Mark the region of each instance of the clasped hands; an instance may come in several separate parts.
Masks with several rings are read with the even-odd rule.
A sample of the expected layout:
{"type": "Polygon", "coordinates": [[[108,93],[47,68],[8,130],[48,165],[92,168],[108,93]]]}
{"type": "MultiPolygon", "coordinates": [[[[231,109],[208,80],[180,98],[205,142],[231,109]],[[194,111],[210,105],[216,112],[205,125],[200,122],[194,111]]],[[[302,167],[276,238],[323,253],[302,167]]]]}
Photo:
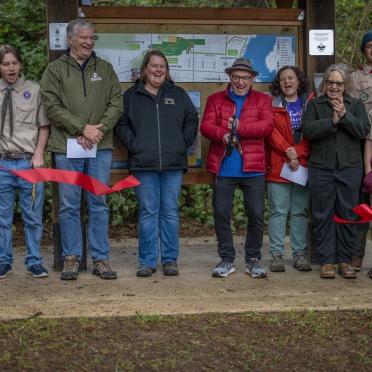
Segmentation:
{"type": "Polygon", "coordinates": [[[330,102],[332,106],[334,111],[333,112],[332,122],[336,125],[340,120],[346,113],[346,110],[344,105],[343,98],[342,96],[341,96],[334,99],[330,100],[330,102]]]}
{"type": "Polygon", "coordinates": [[[290,147],[286,150],[286,154],[287,156],[290,160],[290,165],[289,163],[290,168],[292,171],[296,171],[297,170],[299,166],[298,157],[297,153],[294,147],[290,147]]]}
{"type": "Polygon", "coordinates": [[[77,141],[84,149],[92,149],[93,145],[100,142],[101,141],[103,137],[103,133],[99,129],[104,124],[100,123],[95,125],[87,124],[84,130],[82,135],[78,136],[77,141]]]}

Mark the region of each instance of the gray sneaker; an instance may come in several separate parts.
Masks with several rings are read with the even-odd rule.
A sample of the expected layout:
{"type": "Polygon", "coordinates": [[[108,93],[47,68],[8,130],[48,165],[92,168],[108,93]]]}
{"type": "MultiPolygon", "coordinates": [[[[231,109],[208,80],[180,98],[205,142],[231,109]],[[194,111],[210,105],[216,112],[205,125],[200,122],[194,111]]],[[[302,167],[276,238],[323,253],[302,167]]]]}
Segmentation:
{"type": "Polygon", "coordinates": [[[275,272],[284,272],[285,270],[284,262],[283,261],[282,256],[280,253],[276,253],[272,255],[272,258],[270,262],[270,271],[275,272]]]}
{"type": "Polygon", "coordinates": [[[267,277],[267,273],[266,272],[261,266],[258,258],[250,258],[246,263],[246,268],[245,272],[253,278],[265,278],[267,277]]]}
{"type": "Polygon", "coordinates": [[[311,271],[312,269],[311,265],[309,261],[304,253],[298,253],[294,256],[293,261],[293,267],[297,269],[299,271],[311,271]]]}
{"type": "Polygon", "coordinates": [[[116,271],[112,270],[107,260],[98,260],[93,262],[93,269],[92,274],[95,275],[99,276],[103,279],[116,279],[117,277],[116,271]]]}
{"type": "Polygon", "coordinates": [[[234,274],[235,272],[235,265],[234,263],[230,263],[223,261],[219,263],[213,271],[212,274],[213,277],[220,277],[224,278],[231,274],[234,274]]]}
{"type": "Polygon", "coordinates": [[[80,262],[75,255],[70,255],[72,256],[67,256],[64,258],[63,269],[60,275],[60,279],[63,280],[76,280],[79,272],[79,268],[80,262]]]}

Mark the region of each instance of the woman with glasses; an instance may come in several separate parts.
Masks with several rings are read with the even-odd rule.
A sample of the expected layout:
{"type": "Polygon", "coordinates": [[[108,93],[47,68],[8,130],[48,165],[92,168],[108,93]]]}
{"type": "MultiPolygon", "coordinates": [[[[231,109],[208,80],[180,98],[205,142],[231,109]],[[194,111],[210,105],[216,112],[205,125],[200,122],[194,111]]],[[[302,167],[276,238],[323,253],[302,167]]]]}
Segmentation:
{"type": "Polygon", "coordinates": [[[357,235],[357,229],[355,224],[341,224],[334,221],[335,214],[342,219],[355,221],[357,216],[353,211],[354,207],[358,205],[359,190],[363,172],[362,155],[360,140],[366,137],[370,129],[370,124],[363,102],[359,99],[351,97],[353,86],[348,67],[343,64],[334,64],[327,69],[318,90],[320,96],[308,103],[308,107],[303,116],[301,126],[303,133],[310,141],[310,154],[308,170],[314,229],[315,246],[319,254],[321,267],[320,278],[335,278],[334,264],[338,263],[338,273],[344,278],[351,279],[356,277],[356,273],[350,265],[357,235]]]}

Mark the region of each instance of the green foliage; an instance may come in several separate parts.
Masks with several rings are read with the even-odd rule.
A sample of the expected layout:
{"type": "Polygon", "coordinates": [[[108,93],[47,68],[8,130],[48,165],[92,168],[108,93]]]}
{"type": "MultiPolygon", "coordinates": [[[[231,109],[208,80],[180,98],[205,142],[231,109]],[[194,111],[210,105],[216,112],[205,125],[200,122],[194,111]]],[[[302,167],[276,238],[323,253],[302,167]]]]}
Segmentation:
{"type": "Polygon", "coordinates": [[[107,195],[107,203],[110,209],[111,213],[110,212],[111,224],[112,226],[116,227],[124,225],[127,221],[136,221],[138,213],[138,207],[137,200],[135,194],[134,189],[125,189],[120,192],[107,195]]]}
{"type": "Polygon", "coordinates": [[[353,70],[357,69],[359,65],[364,61],[363,56],[360,51],[360,44],[363,36],[367,31],[372,29],[372,2],[361,0],[336,0],[336,61],[345,63],[353,70]]]}
{"type": "Polygon", "coordinates": [[[208,184],[204,184],[200,185],[186,185],[182,186],[180,199],[179,200],[180,209],[183,214],[191,217],[197,221],[205,224],[210,227],[214,226],[213,216],[212,195],[212,186],[208,184]]]}
{"type": "Polygon", "coordinates": [[[42,0],[34,0],[31,5],[29,1],[21,0],[10,0],[5,3],[0,3],[0,17],[1,21],[0,30],[0,44],[8,43],[17,49],[21,55],[23,60],[25,74],[28,79],[36,81],[40,80],[43,71],[47,64],[46,13],[46,2],[42,0]]]}

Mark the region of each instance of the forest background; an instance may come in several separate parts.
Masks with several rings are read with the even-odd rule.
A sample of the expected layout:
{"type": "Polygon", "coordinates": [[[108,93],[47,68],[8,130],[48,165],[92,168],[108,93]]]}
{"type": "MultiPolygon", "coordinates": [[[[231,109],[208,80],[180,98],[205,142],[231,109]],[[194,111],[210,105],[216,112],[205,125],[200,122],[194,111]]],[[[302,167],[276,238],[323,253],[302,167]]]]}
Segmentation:
{"type": "MultiPolygon", "coordinates": [[[[0,44],[9,43],[19,50],[24,62],[24,70],[28,79],[38,82],[48,62],[47,47],[46,0],[35,0],[31,2],[27,0],[0,0],[0,44]]],[[[336,0],[336,62],[346,63],[353,71],[363,62],[363,57],[360,51],[360,42],[365,32],[372,29],[372,0],[336,0]]],[[[169,1],[161,0],[92,0],[92,6],[150,6],[173,7],[177,6],[188,7],[251,7],[276,8],[276,0],[213,0],[173,0],[169,1]]],[[[213,228],[212,185],[183,185],[179,202],[181,216],[185,216],[213,228]]],[[[136,198],[133,189],[128,189],[118,193],[109,194],[107,199],[111,212],[111,227],[119,227],[129,223],[136,224],[138,211],[136,198]]],[[[236,190],[233,209],[233,228],[237,229],[246,223],[246,219],[240,190],[236,190]]],[[[51,183],[47,182],[45,189],[45,195],[44,220],[50,222],[52,218],[52,190],[51,183]]],[[[20,207],[18,201],[15,205],[16,219],[20,214],[20,207]]],[[[46,152],[46,164],[50,165],[50,155],[46,152]]],[[[297,1],[293,1],[293,7],[297,9],[297,1]]],[[[267,222],[268,210],[267,205],[265,219],[267,222]]]]}

